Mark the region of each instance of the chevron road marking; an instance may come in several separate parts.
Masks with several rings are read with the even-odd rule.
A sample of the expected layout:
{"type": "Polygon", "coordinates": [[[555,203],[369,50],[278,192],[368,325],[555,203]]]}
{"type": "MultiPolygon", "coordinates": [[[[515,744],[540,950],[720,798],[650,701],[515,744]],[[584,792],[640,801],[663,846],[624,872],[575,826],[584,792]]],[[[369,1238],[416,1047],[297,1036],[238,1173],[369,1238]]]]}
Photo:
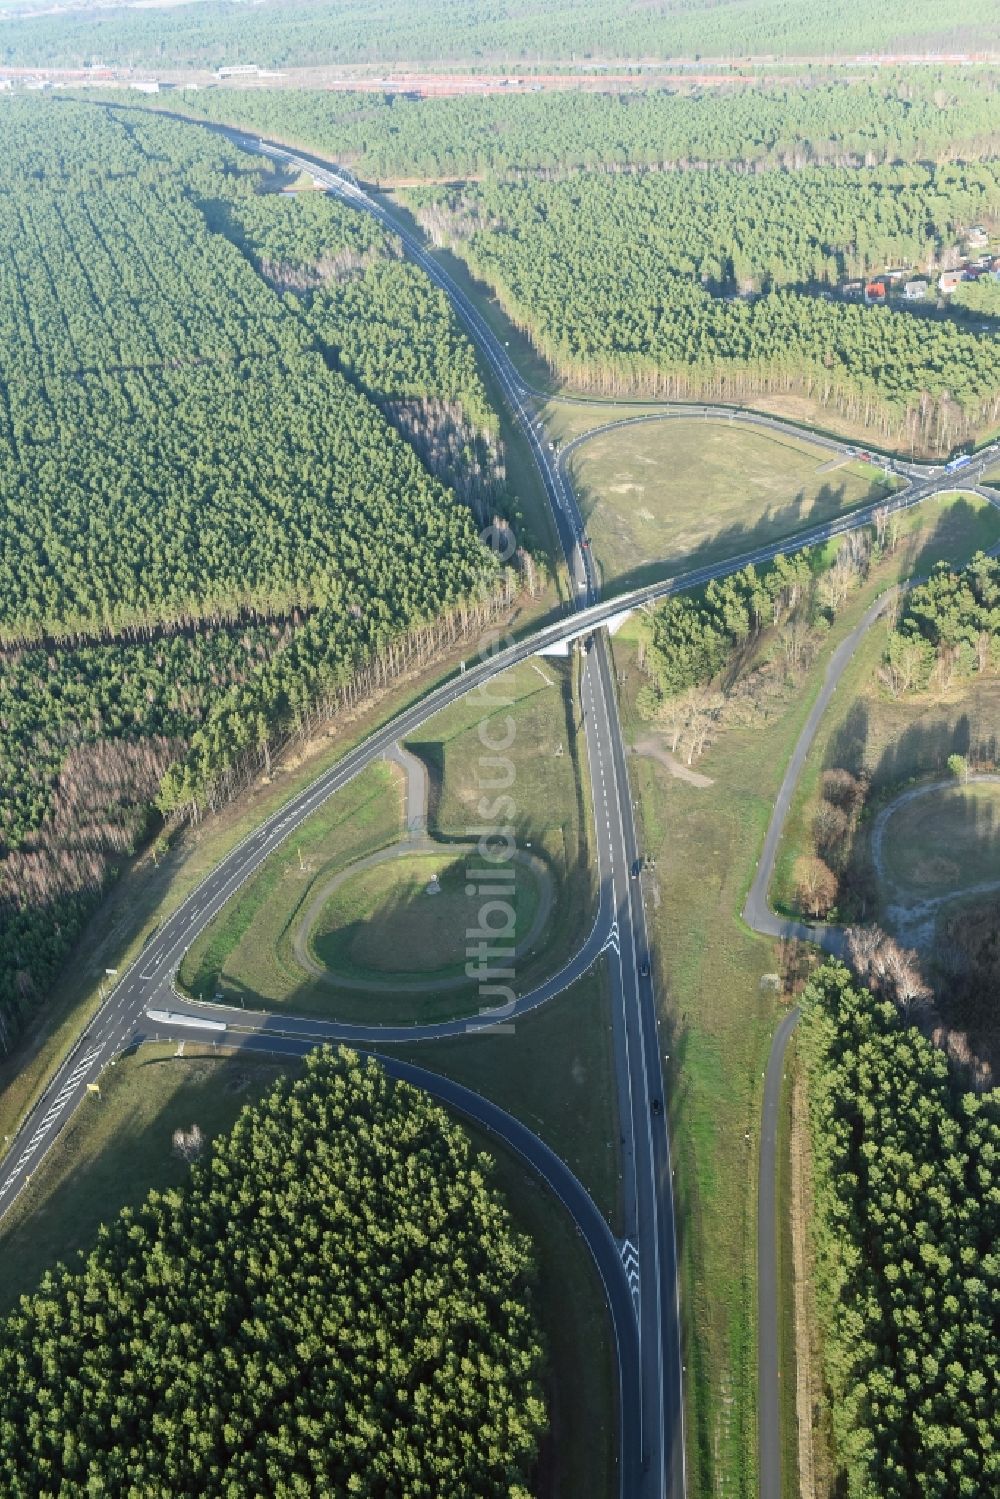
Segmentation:
{"type": "Polygon", "coordinates": [[[637,1248],[630,1239],[625,1239],[620,1246],[621,1257],[632,1296],[637,1309],[639,1300],[639,1256],[637,1248]]]}

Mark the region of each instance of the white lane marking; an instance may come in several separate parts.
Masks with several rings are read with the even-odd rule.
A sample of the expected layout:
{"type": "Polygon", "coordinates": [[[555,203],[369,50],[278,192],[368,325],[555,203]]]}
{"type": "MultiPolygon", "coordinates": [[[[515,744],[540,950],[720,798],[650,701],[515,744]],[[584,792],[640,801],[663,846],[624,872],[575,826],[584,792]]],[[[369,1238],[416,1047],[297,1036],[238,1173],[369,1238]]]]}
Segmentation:
{"type": "Polygon", "coordinates": [[[639,1255],[637,1247],[630,1239],[626,1238],[620,1245],[620,1251],[623,1264],[635,1307],[638,1315],[640,1284],[639,1255]]]}

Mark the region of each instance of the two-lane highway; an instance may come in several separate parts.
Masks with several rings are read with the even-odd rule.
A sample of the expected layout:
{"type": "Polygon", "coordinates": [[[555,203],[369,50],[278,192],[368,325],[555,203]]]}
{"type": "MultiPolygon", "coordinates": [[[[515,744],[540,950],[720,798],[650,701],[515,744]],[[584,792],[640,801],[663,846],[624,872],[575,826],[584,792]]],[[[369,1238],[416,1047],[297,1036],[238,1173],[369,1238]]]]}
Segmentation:
{"type": "MultiPolygon", "coordinates": [[[[612,977],[615,1056],[625,1166],[625,1240],[609,1260],[606,1239],[564,1165],[558,1171],[530,1130],[473,1095],[446,1099],[492,1129],[533,1164],[571,1210],[604,1278],[617,1338],[622,1410],[621,1494],[627,1499],[682,1499],[685,1489],[680,1313],[669,1141],[651,962],[640,885],[631,873],[639,856],[614,684],[601,625],[617,613],[707,581],[795,546],[812,545],[871,521],[874,505],[743,556],[601,602],[563,453],[554,458],[531,411],[532,394],[514,369],[505,348],[471,302],[410,232],[336,170],[309,158],[233,135],[250,149],[262,149],[308,171],[332,191],[382,220],[451,300],[484,355],[532,449],[576,591],[576,612],[511,645],[493,637],[477,660],[397,716],[296,795],[234,848],[151,937],[141,956],[116,984],[0,1163],[0,1215],[9,1209],[92,1082],[129,1041],[154,1029],[145,1012],[178,1009],[172,981],[182,954],[268,856],[331,795],[439,710],[540,649],[584,632],[599,632],[585,658],[582,679],[588,761],[593,793],[599,897],[593,927],[580,950],[558,975],[517,1000],[514,1013],[523,1013],[573,982],[604,950],[612,977]]],[[[227,1023],[226,1044],[299,1053],[319,1041],[343,1039],[358,1044],[436,1037],[491,1026],[495,1015],[431,1027],[357,1027],[291,1017],[189,1007],[190,1013],[227,1023]]],[[[914,479],[887,507],[906,508],[933,493],[957,487],[956,477],[937,473],[914,479]]],[[[415,1068],[410,1080],[442,1097],[455,1085],[415,1068]]],[[[979,480],[985,459],[963,472],[962,487],[979,480]]]]}

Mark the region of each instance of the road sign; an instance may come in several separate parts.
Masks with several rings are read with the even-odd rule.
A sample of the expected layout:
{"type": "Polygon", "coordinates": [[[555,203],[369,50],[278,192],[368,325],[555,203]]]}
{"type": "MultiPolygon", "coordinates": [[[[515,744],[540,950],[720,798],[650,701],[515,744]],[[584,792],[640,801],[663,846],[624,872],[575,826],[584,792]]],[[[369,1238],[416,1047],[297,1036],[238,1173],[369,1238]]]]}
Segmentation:
{"type": "Polygon", "coordinates": [[[87,1083],[87,1090],[88,1094],[93,1094],[100,1098],[101,1094],[100,1086],[96,1083],[87,1083]]]}

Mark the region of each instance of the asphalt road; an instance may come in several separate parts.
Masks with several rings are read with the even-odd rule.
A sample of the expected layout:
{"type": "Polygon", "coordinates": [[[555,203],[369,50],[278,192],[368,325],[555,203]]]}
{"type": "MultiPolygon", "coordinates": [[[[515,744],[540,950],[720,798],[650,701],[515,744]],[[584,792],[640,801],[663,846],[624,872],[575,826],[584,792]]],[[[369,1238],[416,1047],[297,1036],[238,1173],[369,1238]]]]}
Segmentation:
{"type": "Polygon", "coordinates": [[[780,1362],[778,1300],[778,1218],[777,1185],[778,1133],[785,1052],[799,1016],[795,1008],[784,1016],[774,1036],[765,1076],[759,1166],[757,1223],[758,1255],[758,1436],[760,1499],[781,1499],[780,1362]]]}
{"type": "MultiPolygon", "coordinates": [[[[615,1054],[626,1178],[626,1237],[612,1266],[607,1254],[607,1232],[579,1183],[562,1166],[558,1188],[547,1174],[556,1171],[543,1146],[522,1124],[470,1094],[464,1107],[539,1169],[566,1202],[603,1276],[616,1334],[623,1405],[621,1427],[621,1493],[626,1496],[683,1496],[685,1488],[679,1305],[669,1143],[653,989],[640,887],[629,875],[638,851],[613,681],[602,634],[587,660],[583,680],[599,871],[599,901],[593,929],[579,953],[552,980],[516,1001],[519,1014],[561,990],[587,969],[601,950],[611,953],[615,1054]],[[633,1318],[624,1322],[623,1286],[633,1318]]],[[[330,189],[379,218],[404,241],[407,251],[447,293],[485,356],[528,439],[548,495],[572,579],[584,583],[577,612],[511,645],[494,640],[482,657],[395,718],[294,797],[236,846],[150,938],[139,960],[120,978],[0,1163],[0,1215],[9,1210],[52,1142],[108,1062],[134,1041],[151,1033],[148,1009],[178,1010],[172,980],[184,951],[257,868],[326,799],[441,708],[543,647],[596,628],[624,609],[681,591],[796,546],[811,545],[868,522],[875,505],[731,560],[604,602],[597,601],[588,550],[580,545],[583,527],[568,478],[552,456],[528,404],[532,394],[476,308],[413,237],[381,207],[327,165],[269,146],[269,153],[305,167],[330,189]]],[[[297,1053],[322,1040],[346,1040],[356,1044],[438,1037],[495,1025],[498,1016],[423,1028],[350,1027],[310,1020],[220,1010],[227,1024],[226,1045],[297,1053]]],[[[915,481],[888,504],[892,508],[906,508],[938,490],[959,488],[958,476],[934,475],[915,481]]],[[[456,1086],[415,1068],[412,1077],[440,1097],[456,1086]]],[[[961,488],[981,472],[982,463],[961,475],[961,488]]],[[[211,1008],[187,1006],[190,1014],[210,1019],[211,1008]]],[[[771,425],[768,418],[739,417],[756,425],[771,425]]]]}
{"type": "MultiPolygon", "coordinates": [[[[583,672],[588,751],[593,770],[600,898],[591,939],[561,974],[526,999],[529,1007],[568,985],[608,945],[618,959],[610,964],[618,1013],[616,1059],[620,1097],[629,1101],[619,1112],[633,1187],[627,1194],[631,1235],[619,1249],[613,1272],[606,1262],[606,1239],[597,1238],[592,1204],[581,1210],[586,1195],[563,1167],[564,1196],[604,1278],[615,1330],[623,1404],[619,1423],[621,1493],[642,1496],[683,1494],[682,1396],[676,1318],[678,1304],[673,1260],[661,1257],[663,1221],[672,1227],[671,1172],[655,1168],[666,1153],[666,1122],[650,979],[640,986],[640,953],[632,908],[630,866],[635,857],[630,798],[617,731],[617,713],[602,644],[583,672]],[[628,1324],[621,1325],[622,1306],[628,1305],[628,1324]]],[[[148,1020],[147,1011],[177,1012],[172,980],[184,951],[263,861],[327,797],[438,709],[539,648],[546,634],[556,641],[573,630],[562,624],[502,653],[495,649],[392,722],[292,800],[235,848],[149,940],[140,960],[122,977],[0,1165],[0,1212],[7,1211],[102,1067],[128,1044],[161,1028],[183,1034],[191,1029],[148,1020]]],[[[501,345],[468,300],[450,284],[413,238],[405,235],[409,251],[449,293],[489,363],[532,447],[570,570],[585,604],[592,598],[589,554],[579,545],[583,522],[525,404],[527,397],[501,345]]],[[[368,1029],[239,1012],[238,1026],[227,1013],[226,1044],[280,1051],[307,1049],[321,1039],[370,1040],[368,1029]]],[[[546,1149],[518,1122],[494,1110],[490,1126],[528,1159],[541,1163],[546,1149]]],[[[335,176],[326,184],[383,218],[383,211],[335,176]]],[[[376,1030],[377,1039],[413,1039],[418,1032],[376,1030]]],[[[496,1023],[496,1016],[457,1025],[462,1032],[496,1023]]],[[[455,1034],[456,1026],[421,1028],[422,1036],[455,1034]]],[[[213,1019],[211,1009],[186,1007],[203,1025],[213,1019]]]]}

